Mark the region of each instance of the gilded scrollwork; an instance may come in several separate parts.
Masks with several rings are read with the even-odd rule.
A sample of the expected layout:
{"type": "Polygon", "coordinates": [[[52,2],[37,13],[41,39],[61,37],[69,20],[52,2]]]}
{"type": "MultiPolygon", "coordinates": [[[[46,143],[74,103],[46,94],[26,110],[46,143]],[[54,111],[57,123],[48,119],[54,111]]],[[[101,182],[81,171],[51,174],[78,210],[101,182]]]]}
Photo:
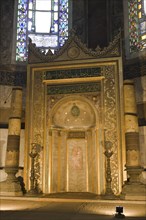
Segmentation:
{"type": "Polygon", "coordinates": [[[48,100],[47,98],[48,106],[48,111],[46,112],[50,112],[54,105],[65,96],[67,95],[62,95],[58,94],[60,95],[48,95],[48,100]]]}
{"type": "Polygon", "coordinates": [[[105,66],[102,68],[102,72],[105,77],[104,86],[104,107],[105,111],[104,116],[105,132],[105,136],[106,140],[111,142],[112,144],[112,149],[114,153],[112,157],[111,158],[111,167],[112,185],[112,189],[115,194],[119,193],[119,183],[118,164],[118,152],[117,145],[118,147],[117,140],[118,140],[117,133],[117,118],[116,99],[116,93],[115,74],[115,67],[111,65],[107,65],[109,66],[105,66]]]}
{"type": "MultiPolygon", "coordinates": [[[[44,117],[43,113],[44,105],[44,86],[42,82],[43,76],[43,72],[41,72],[37,71],[39,72],[35,72],[34,82],[33,95],[33,109],[32,107],[33,115],[33,123],[32,121],[33,127],[33,131],[32,142],[39,144],[41,146],[43,146],[43,135],[44,131],[43,122],[44,117]]],[[[35,172],[37,179],[38,186],[41,190],[42,186],[42,177],[43,155],[43,151],[38,151],[37,157],[36,157],[34,166],[35,172]]]]}

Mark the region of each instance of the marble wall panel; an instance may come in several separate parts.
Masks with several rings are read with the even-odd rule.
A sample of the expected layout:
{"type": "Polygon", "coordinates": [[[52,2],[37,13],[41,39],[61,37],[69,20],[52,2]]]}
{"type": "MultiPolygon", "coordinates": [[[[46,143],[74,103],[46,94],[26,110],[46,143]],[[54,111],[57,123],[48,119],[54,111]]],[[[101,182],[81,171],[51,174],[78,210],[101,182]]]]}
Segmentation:
{"type": "Polygon", "coordinates": [[[87,165],[86,152],[87,148],[86,144],[85,139],[69,139],[67,140],[68,154],[68,185],[69,191],[74,192],[86,192],[87,190],[87,175],[86,171],[87,165]]]}

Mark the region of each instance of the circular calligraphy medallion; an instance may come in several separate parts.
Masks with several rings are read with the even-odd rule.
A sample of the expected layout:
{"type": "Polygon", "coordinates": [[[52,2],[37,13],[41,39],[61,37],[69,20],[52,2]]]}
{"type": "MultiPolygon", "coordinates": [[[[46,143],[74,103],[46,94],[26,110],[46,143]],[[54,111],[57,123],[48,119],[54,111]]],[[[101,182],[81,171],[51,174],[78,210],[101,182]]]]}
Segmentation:
{"type": "Polygon", "coordinates": [[[71,58],[75,58],[79,56],[79,52],[80,53],[78,48],[76,47],[72,47],[70,48],[69,48],[68,52],[68,56],[71,58]]]}
{"type": "Polygon", "coordinates": [[[79,107],[74,104],[72,108],[71,109],[71,113],[74,117],[78,117],[80,115],[80,111],[79,107]]]}

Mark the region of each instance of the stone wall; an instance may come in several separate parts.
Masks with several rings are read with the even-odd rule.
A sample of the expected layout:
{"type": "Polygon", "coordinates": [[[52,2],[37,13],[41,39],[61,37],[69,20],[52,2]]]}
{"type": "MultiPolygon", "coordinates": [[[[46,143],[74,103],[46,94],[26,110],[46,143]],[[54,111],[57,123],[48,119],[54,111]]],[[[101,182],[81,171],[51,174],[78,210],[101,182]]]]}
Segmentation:
{"type": "Polygon", "coordinates": [[[1,0],[0,3],[0,31],[1,35],[0,42],[0,64],[11,64],[11,59],[13,38],[13,25],[14,7],[14,0],[10,0],[4,1],[6,0],[1,0]]]}

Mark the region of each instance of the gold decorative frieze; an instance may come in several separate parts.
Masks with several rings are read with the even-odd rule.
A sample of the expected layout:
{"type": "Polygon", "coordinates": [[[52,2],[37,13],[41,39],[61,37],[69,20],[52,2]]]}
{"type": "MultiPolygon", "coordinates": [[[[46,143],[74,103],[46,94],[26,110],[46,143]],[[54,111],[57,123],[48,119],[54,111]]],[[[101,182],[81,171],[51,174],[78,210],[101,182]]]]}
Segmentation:
{"type": "MultiPolygon", "coordinates": [[[[42,83],[43,76],[43,72],[37,71],[39,72],[35,72],[34,76],[34,80],[32,86],[33,93],[32,102],[32,111],[31,109],[32,116],[30,120],[31,128],[32,130],[33,128],[29,141],[29,153],[31,150],[31,145],[32,143],[36,143],[40,145],[41,146],[43,146],[43,142],[44,128],[43,123],[44,117],[43,113],[44,105],[44,86],[42,83]]],[[[35,162],[34,167],[37,179],[38,187],[41,188],[42,188],[42,175],[43,159],[43,155],[42,151],[39,151],[36,158],[35,157],[35,162]]]]}
{"type": "Polygon", "coordinates": [[[84,93],[86,91],[87,93],[92,92],[96,92],[101,90],[100,83],[83,83],[85,84],[81,83],[83,84],[69,85],[58,85],[48,86],[47,90],[48,94],[52,95],[59,94],[67,94],[80,93],[84,93]]]}
{"type": "Polygon", "coordinates": [[[47,80],[63,79],[76,78],[90,77],[94,77],[101,76],[101,68],[99,67],[94,67],[90,68],[84,67],[85,68],[81,67],[79,67],[75,69],[64,69],[50,70],[49,72],[49,70],[45,72],[44,79],[47,80]]]}
{"type": "Polygon", "coordinates": [[[110,141],[112,144],[112,149],[114,152],[113,156],[111,158],[111,166],[112,184],[112,188],[114,193],[117,194],[118,192],[119,177],[118,164],[118,145],[117,126],[117,119],[118,121],[117,109],[116,90],[116,86],[115,82],[116,82],[115,76],[116,78],[115,66],[113,65],[108,65],[103,67],[102,72],[105,78],[104,83],[104,107],[105,111],[104,116],[104,121],[105,125],[104,127],[105,131],[105,135],[106,141],[110,141]]]}

